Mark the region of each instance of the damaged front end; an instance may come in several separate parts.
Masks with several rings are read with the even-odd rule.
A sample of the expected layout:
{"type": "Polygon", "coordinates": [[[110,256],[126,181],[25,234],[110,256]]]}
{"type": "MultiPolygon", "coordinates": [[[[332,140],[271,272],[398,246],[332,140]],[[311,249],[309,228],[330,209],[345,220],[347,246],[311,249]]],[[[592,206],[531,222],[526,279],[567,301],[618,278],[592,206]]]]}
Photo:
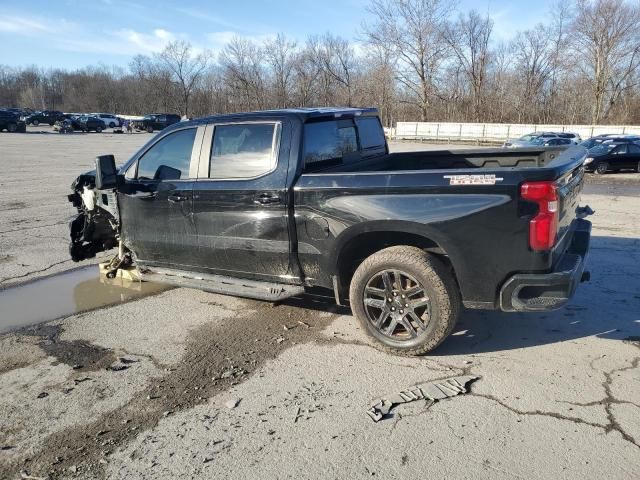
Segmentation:
{"type": "Polygon", "coordinates": [[[69,250],[72,259],[75,263],[88,258],[95,257],[96,253],[112,249],[118,245],[120,231],[118,206],[115,188],[101,190],[96,187],[96,172],[88,172],[77,177],[71,185],[73,193],[68,195],[68,199],[78,211],[78,215],[70,223],[70,235],[71,241],[69,250]]]}

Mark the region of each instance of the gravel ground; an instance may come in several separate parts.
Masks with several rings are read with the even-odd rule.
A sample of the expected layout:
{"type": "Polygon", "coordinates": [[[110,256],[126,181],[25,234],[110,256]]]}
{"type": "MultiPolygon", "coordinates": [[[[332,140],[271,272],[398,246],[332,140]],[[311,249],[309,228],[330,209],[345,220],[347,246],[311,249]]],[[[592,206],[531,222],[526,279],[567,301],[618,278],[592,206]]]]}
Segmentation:
{"type": "MultiPolygon", "coordinates": [[[[640,261],[640,200],[638,175],[624,174],[589,180],[582,201],[595,209],[593,243],[589,259],[592,281],[581,285],[571,304],[561,311],[541,314],[505,314],[498,312],[464,311],[454,334],[430,357],[402,358],[383,353],[370,343],[348,312],[315,295],[274,305],[184,289],[173,289],[127,303],[69,316],[0,336],[0,478],[181,478],[474,478],[638,478],[640,474],[640,282],[637,265],[640,261]],[[364,414],[373,401],[419,383],[465,374],[479,375],[470,393],[429,405],[420,401],[397,406],[392,417],[375,424],[364,414]]],[[[82,134],[78,135],[34,134],[20,135],[0,134],[0,226],[0,289],[77,266],[67,259],[67,222],[74,211],[64,198],[76,173],[89,169],[96,154],[113,153],[122,161],[151,137],[147,135],[82,134]]],[[[393,149],[424,148],[428,145],[392,144],[393,149]]]]}

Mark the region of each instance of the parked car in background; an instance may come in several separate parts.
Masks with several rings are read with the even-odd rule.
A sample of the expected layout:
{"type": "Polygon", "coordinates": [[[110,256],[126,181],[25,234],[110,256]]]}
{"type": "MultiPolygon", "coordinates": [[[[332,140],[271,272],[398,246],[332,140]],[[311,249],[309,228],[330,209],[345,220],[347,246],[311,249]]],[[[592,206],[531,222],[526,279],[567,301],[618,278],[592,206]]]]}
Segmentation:
{"type": "Polygon", "coordinates": [[[504,148],[510,148],[527,147],[544,145],[546,141],[556,138],[560,138],[558,133],[550,132],[535,132],[523,136],[515,140],[507,140],[503,145],[504,148]]]}
{"type": "Polygon", "coordinates": [[[36,112],[31,114],[25,117],[25,121],[27,125],[32,125],[37,126],[42,123],[45,123],[53,126],[56,121],[65,119],[64,112],[58,111],[44,110],[46,111],[36,112]]]}
{"type": "Polygon", "coordinates": [[[0,110],[0,131],[5,130],[11,133],[18,132],[24,133],[26,130],[26,123],[20,119],[20,115],[12,111],[6,110],[0,110]]]}
{"type": "Polygon", "coordinates": [[[586,171],[601,174],[613,171],[630,170],[640,172],[640,145],[632,142],[604,142],[588,150],[588,157],[584,161],[584,166],[586,171]]]}
{"type": "Polygon", "coordinates": [[[94,131],[100,133],[104,130],[105,126],[103,120],[94,116],[81,116],[76,118],[72,120],[75,130],[75,125],[78,125],[80,130],[87,132],[94,131]]]}
{"type": "Polygon", "coordinates": [[[161,130],[170,125],[180,122],[181,118],[178,114],[155,113],[146,115],[142,120],[133,121],[133,127],[137,130],[143,130],[152,133],[157,130],[161,130]]]}
{"type": "Polygon", "coordinates": [[[100,119],[104,122],[106,127],[110,128],[114,128],[122,126],[122,120],[114,114],[102,113],[92,113],[91,115],[100,119]]]}
{"type": "Polygon", "coordinates": [[[570,132],[559,132],[557,135],[562,138],[566,138],[570,140],[575,144],[579,144],[582,140],[579,134],[570,132]]]}
{"type": "Polygon", "coordinates": [[[640,136],[634,135],[626,135],[606,134],[604,135],[599,135],[591,138],[580,143],[580,145],[588,149],[591,149],[601,144],[606,143],[625,143],[636,142],[640,141],[640,136]]]}

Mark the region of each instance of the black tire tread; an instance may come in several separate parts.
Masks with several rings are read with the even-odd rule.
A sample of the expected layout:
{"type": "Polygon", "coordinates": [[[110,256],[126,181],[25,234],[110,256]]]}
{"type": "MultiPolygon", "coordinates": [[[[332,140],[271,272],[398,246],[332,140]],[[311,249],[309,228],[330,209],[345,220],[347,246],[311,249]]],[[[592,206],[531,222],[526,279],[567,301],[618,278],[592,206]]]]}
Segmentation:
{"type": "Polygon", "coordinates": [[[359,283],[366,282],[369,271],[384,263],[396,263],[402,265],[409,265],[420,272],[422,276],[428,279],[437,295],[437,303],[441,320],[441,325],[434,336],[418,346],[410,348],[399,348],[386,345],[381,342],[375,341],[384,351],[403,356],[416,356],[423,355],[435,349],[448,337],[455,327],[461,308],[461,301],[459,289],[453,276],[446,265],[435,256],[416,247],[406,246],[393,246],[379,251],[366,258],[359,266],[353,276],[350,287],[350,301],[353,312],[367,332],[367,318],[357,314],[354,307],[358,305],[355,291],[359,283]]]}

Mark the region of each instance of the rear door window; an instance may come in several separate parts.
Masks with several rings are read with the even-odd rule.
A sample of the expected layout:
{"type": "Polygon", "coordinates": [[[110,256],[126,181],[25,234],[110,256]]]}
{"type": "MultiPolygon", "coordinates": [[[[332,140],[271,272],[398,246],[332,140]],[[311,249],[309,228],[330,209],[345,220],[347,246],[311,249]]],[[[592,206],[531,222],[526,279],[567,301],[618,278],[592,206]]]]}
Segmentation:
{"type": "Polygon", "coordinates": [[[214,130],[209,171],[209,177],[213,179],[245,179],[257,177],[270,172],[275,169],[277,160],[275,149],[277,138],[277,125],[273,123],[257,124],[244,124],[222,125],[215,126],[214,130]]]}
{"type": "Polygon", "coordinates": [[[142,156],[138,162],[138,169],[137,178],[145,180],[158,180],[169,179],[174,180],[188,178],[190,162],[196,133],[196,128],[190,128],[173,132],[165,136],[155,144],[142,156]]]}
{"type": "Polygon", "coordinates": [[[383,129],[378,118],[376,117],[365,117],[361,118],[357,118],[356,123],[358,130],[361,147],[362,149],[366,149],[378,147],[384,147],[385,143],[385,138],[383,129]]]}
{"type": "Polygon", "coordinates": [[[358,145],[355,127],[352,121],[348,120],[333,120],[308,123],[304,125],[304,159],[305,171],[311,171],[319,169],[323,167],[342,163],[345,158],[350,154],[358,151],[358,145]]]}

